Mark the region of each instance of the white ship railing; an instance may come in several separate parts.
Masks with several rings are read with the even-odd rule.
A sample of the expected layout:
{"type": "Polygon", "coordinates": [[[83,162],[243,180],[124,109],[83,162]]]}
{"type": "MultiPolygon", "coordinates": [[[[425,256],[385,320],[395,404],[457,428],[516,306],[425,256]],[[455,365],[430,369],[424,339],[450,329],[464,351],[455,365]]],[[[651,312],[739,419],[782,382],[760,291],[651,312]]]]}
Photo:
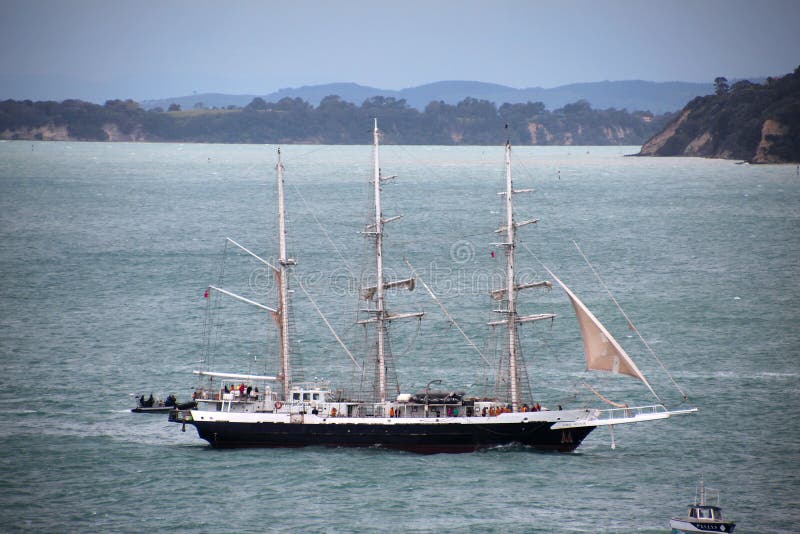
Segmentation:
{"type": "Polygon", "coordinates": [[[663,405],[655,405],[619,408],[600,410],[591,410],[583,417],[570,421],[561,421],[553,425],[552,429],[562,429],[592,426],[592,427],[634,423],[668,418],[674,415],[682,415],[697,412],[696,408],[670,411],[663,405]]]}

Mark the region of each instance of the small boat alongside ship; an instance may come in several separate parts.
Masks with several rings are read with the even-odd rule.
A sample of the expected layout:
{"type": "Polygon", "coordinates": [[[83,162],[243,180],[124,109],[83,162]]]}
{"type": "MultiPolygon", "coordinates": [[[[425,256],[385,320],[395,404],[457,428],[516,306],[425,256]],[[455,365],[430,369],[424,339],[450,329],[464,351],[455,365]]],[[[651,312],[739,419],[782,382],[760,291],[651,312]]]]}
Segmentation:
{"type": "Polygon", "coordinates": [[[538,221],[515,219],[513,198],[528,191],[514,188],[511,170],[511,144],[505,144],[505,186],[503,192],[504,222],[497,232],[506,260],[503,285],[490,293],[497,319],[488,323],[504,341],[502,353],[497,363],[494,395],[480,396],[459,391],[431,390],[432,385],[444,383],[439,379],[429,381],[424,391],[403,392],[396,379],[389,341],[389,324],[405,319],[422,319],[423,312],[391,313],[386,302],[389,289],[414,289],[418,276],[393,281],[386,278],[383,262],[384,225],[401,217],[385,217],[381,203],[382,184],[395,176],[382,176],[379,155],[379,132],[376,120],[373,131],[373,161],[370,187],[373,207],[363,232],[373,249],[371,284],[361,287],[358,326],[364,327],[367,349],[360,363],[331,328],[333,334],[363,376],[369,376],[368,387],[347,393],[325,381],[295,382],[292,376],[292,346],[289,325],[289,280],[297,262],[287,256],[281,155],[279,149],[277,166],[278,252],[276,260],[267,261],[229,238],[230,242],[269,268],[276,281],[277,305],[273,308],[213,285],[207,291],[257,307],[270,315],[278,331],[276,375],[220,372],[210,369],[195,371],[201,381],[193,396],[198,404],[197,409],[172,411],[169,420],[196,428],[199,436],[215,448],[328,446],[333,447],[379,447],[424,453],[456,453],[516,444],[540,450],[567,452],[575,450],[591,431],[599,427],[659,420],[696,411],[696,409],[668,409],[662,402],[631,358],[571,290],[548,269],[548,274],[564,290],[578,318],[588,369],[630,376],[641,381],[659,399],[657,404],[631,407],[621,404],[609,409],[581,406],[575,408],[543,407],[533,398],[520,345],[519,328],[526,323],[553,320],[554,313],[519,314],[517,306],[517,294],[525,290],[552,286],[551,282],[520,283],[514,271],[518,229],[538,221]]]}
{"type": "Polygon", "coordinates": [[[157,398],[151,394],[146,400],[143,394],[137,398],[137,406],[130,411],[134,413],[168,413],[175,410],[187,410],[196,407],[196,403],[193,401],[185,403],[178,403],[175,395],[171,394],[164,399],[157,398]]]}
{"type": "Polygon", "coordinates": [[[702,479],[694,503],[688,507],[687,515],[683,517],[675,517],[670,520],[671,534],[685,534],[701,532],[720,532],[729,533],[733,532],[736,525],[734,521],[724,519],[720,505],[719,491],[706,487],[702,479]],[[708,504],[708,493],[713,493],[716,497],[716,505],[708,504]]]}

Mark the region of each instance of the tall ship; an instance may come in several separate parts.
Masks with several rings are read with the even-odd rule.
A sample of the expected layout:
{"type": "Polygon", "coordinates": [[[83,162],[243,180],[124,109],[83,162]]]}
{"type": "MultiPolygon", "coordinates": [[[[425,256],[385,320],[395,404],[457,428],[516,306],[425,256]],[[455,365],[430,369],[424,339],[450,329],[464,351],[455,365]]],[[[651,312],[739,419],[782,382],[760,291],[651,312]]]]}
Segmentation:
{"type": "MultiPolygon", "coordinates": [[[[600,427],[659,420],[693,412],[697,409],[669,409],[660,401],[652,405],[605,408],[542,406],[532,400],[526,364],[521,353],[519,329],[526,323],[554,319],[554,313],[519,314],[517,304],[521,291],[552,286],[552,282],[520,283],[514,272],[518,229],[536,221],[515,219],[514,196],[528,191],[513,188],[510,142],[505,143],[505,185],[500,194],[504,205],[502,226],[496,230],[506,260],[502,284],[490,293],[496,318],[488,324],[502,333],[503,349],[497,363],[494,394],[488,396],[430,389],[443,381],[433,379],[424,390],[404,393],[396,381],[389,337],[389,324],[409,318],[421,318],[422,312],[393,313],[386,300],[390,290],[413,289],[419,276],[396,280],[386,278],[383,260],[385,225],[400,218],[384,216],[381,203],[382,183],[394,177],[381,174],[378,125],[375,119],[373,131],[373,161],[370,187],[373,204],[363,233],[371,243],[373,278],[361,286],[358,325],[366,330],[367,346],[362,366],[331,327],[334,336],[368,380],[369,386],[349,395],[323,381],[302,382],[293,378],[294,349],[289,317],[292,274],[297,262],[287,255],[283,171],[279,149],[277,168],[277,260],[269,262],[234,241],[229,241],[268,267],[276,282],[277,303],[273,308],[214,285],[207,290],[268,311],[277,329],[278,350],[275,375],[222,372],[207,368],[195,372],[201,382],[193,396],[197,408],[172,412],[169,419],[184,426],[194,426],[200,438],[216,448],[253,447],[378,447],[425,453],[458,453],[516,444],[539,450],[567,452],[575,450],[592,430],[600,427]]],[[[571,290],[550,271],[546,271],[568,296],[577,317],[585,352],[587,369],[630,376],[642,382],[658,399],[647,380],[623,348],[571,290]]],[[[303,290],[300,279],[294,281],[303,290]]]]}

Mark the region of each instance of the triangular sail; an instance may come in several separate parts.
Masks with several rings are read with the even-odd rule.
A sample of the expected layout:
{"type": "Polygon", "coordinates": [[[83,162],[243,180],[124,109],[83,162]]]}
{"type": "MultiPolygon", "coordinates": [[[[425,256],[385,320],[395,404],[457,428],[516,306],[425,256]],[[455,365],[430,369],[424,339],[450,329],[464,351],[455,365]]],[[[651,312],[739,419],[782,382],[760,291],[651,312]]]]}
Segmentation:
{"type": "Polygon", "coordinates": [[[641,380],[655,396],[659,398],[636,365],[614,338],[591,312],[564,283],[548,270],[549,275],[562,287],[572,303],[581,331],[584,348],[587,369],[610,372],[616,374],[624,374],[641,380]]]}

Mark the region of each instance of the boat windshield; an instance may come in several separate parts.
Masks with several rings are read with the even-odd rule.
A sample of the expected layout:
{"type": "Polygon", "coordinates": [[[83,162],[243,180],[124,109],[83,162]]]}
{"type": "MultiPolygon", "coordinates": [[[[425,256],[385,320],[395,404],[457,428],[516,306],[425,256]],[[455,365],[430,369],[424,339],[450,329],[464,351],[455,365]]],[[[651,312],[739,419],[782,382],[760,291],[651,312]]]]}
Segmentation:
{"type": "Polygon", "coordinates": [[[712,507],[690,507],[689,517],[704,519],[721,519],[722,517],[721,512],[718,508],[712,507]]]}

